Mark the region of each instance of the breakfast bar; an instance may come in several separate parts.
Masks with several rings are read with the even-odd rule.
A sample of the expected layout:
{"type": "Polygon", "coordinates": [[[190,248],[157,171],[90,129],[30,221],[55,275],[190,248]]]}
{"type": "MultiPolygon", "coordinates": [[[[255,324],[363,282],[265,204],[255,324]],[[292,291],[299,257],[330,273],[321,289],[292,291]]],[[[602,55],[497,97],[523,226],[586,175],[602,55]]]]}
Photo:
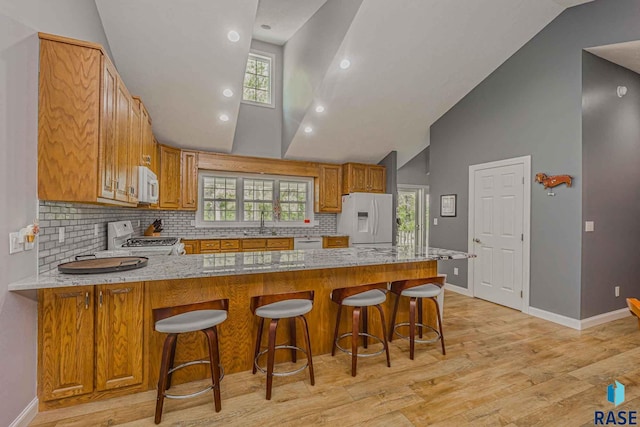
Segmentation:
{"type": "MultiPolygon", "coordinates": [[[[219,329],[221,363],[227,374],[252,369],[252,352],[258,325],[249,309],[252,296],[307,290],[315,291],[314,308],[308,315],[313,355],[331,352],[336,305],[330,302],[330,293],[334,289],[373,283],[437,276],[437,261],[469,258],[467,253],[433,248],[421,251],[391,247],[384,248],[315,249],[266,252],[221,253],[181,256],[150,256],[146,268],[106,274],[72,275],[51,271],[11,284],[10,290],[20,292],[36,291],[39,304],[39,336],[38,393],[42,410],[151,389],[157,384],[163,335],[154,331],[152,313],[154,308],[187,304],[222,298],[229,298],[228,318],[219,329]]],[[[180,362],[205,358],[207,354],[203,334],[181,334],[175,359],[180,362]]],[[[201,365],[174,374],[174,385],[207,377],[207,369],[201,365]]],[[[379,321],[372,316],[370,329],[374,335],[380,333],[379,321]]],[[[278,343],[288,336],[287,325],[278,330],[278,343]]],[[[400,322],[407,318],[407,310],[404,306],[397,315],[400,322]]],[[[427,323],[434,324],[435,314],[426,312],[427,323]]],[[[390,301],[383,308],[389,314],[390,301]]]]}

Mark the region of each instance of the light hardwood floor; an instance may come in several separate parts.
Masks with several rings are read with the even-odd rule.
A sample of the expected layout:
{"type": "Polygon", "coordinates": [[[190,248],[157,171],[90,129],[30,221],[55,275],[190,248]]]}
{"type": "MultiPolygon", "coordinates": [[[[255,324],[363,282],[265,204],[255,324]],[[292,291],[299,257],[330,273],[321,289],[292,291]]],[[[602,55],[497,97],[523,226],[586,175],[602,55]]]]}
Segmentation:
{"type": "MultiPolygon", "coordinates": [[[[384,356],[359,359],[357,378],[350,377],[350,357],[342,353],[334,357],[325,355],[314,358],[316,385],[310,386],[306,372],[290,377],[274,378],[273,400],[265,401],[264,375],[245,372],[229,375],[222,381],[222,412],[214,413],[211,394],[183,401],[166,400],[162,426],[201,426],[218,425],[241,426],[303,426],[327,424],[334,426],[366,425],[371,426],[534,426],[538,425],[559,426],[593,425],[594,410],[608,411],[615,409],[606,399],[607,385],[617,380],[626,386],[626,401],[615,410],[638,410],[640,402],[640,333],[636,319],[630,317],[579,332],[486,302],[447,292],[445,299],[444,329],[448,355],[442,356],[437,344],[417,344],[415,361],[408,360],[408,342],[396,338],[391,345],[391,368],[385,367],[384,356]]],[[[152,426],[156,392],[152,391],[131,396],[40,413],[31,426],[152,426]]]]}

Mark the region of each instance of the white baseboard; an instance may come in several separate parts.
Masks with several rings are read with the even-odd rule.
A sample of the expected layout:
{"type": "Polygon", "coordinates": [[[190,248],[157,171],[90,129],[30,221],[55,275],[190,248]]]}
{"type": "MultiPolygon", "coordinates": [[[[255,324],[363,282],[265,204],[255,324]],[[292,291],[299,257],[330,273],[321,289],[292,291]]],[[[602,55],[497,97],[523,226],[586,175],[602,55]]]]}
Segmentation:
{"type": "Polygon", "coordinates": [[[32,400],[18,416],[8,427],[27,427],[35,417],[38,413],[38,399],[37,397],[32,400]]]}
{"type": "Polygon", "coordinates": [[[581,320],[571,318],[554,313],[543,310],[533,307],[529,307],[529,315],[553,322],[558,324],[572,328],[577,330],[581,329],[581,320]]]}
{"type": "Polygon", "coordinates": [[[448,283],[445,283],[445,287],[444,285],[445,290],[447,290],[460,294],[471,297],[474,297],[471,293],[468,288],[464,288],[459,286],[448,283]]]}
{"type": "Polygon", "coordinates": [[[585,329],[602,324],[621,319],[632,315],[627,307],[622,309],[616,310],[611,312],[605,313],[581,320],[581,329],[585,329]]]}

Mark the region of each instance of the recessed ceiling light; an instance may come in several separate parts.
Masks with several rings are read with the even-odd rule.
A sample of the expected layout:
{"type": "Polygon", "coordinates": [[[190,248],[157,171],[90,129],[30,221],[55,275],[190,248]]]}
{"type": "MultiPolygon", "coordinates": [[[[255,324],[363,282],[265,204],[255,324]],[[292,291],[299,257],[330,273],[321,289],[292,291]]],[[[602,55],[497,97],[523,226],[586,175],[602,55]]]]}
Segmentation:
{"type": "Polygon", "coordinates": [[[343,59],[340,63],[339,65],[341,69],[348,69],[350,67],[351,63],[348,59],[343,59]]]}
{"type": "Polygon", "coordinates": [[[223,91],[223,95],[228,98],[233,96],[233,91],[230,89],[224,89],[223,91]]]}
{"type": "Polygon", "coordinates": [[[315,110],[317,113],[321,113],[325,111],[325,107],[321,105],[317,105],[319,106],[316,106],[315,110]]]}
{"type": "Polygon", "coordinates": [[[304,132],[307,133],[311,133],[313,131],[312,127],[308,126],[304,128],[304,132]]]}
{"type": "Polygon", "coordinates": [[[230,41],[232,42],[236,42],[240,40],[240,36],[238,32],[233,30],[231,31],[229,31],[227,36],[230,41]]]}
{"type": "Polygon", "coordinates": [[[262,29],[269,30],[272,28],[270,25],[266,24],[262,24],[261,27],[262,29]]]}
{"type": "Polygon", "coordinates": [[[224,122],[230,121],[229,120],[229,116],[225,114],[221,114],[219,117],[220,120],[224,122]]]}

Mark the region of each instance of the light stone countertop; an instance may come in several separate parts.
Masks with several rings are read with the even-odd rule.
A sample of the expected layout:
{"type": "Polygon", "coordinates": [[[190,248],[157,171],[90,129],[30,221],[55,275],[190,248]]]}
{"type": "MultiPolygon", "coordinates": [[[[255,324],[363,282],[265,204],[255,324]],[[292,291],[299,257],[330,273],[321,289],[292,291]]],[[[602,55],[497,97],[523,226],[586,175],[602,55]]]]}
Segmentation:
{"type": "Polygon", "coordinates": [[[174,256],[149,256],[148,266],[139,269],[115,273],[77,275],[60,273],[57,269],[20,280],[9,285],[9,291],[32,291],[38,289],[86,285],[195,278],[303,270],[321,269],[438,260],[464,259],[476,256],[462,252],[436,248],[418,251],[396,247],[382,248],[312,249],[268,252],[243,252],[174,256]]]}

